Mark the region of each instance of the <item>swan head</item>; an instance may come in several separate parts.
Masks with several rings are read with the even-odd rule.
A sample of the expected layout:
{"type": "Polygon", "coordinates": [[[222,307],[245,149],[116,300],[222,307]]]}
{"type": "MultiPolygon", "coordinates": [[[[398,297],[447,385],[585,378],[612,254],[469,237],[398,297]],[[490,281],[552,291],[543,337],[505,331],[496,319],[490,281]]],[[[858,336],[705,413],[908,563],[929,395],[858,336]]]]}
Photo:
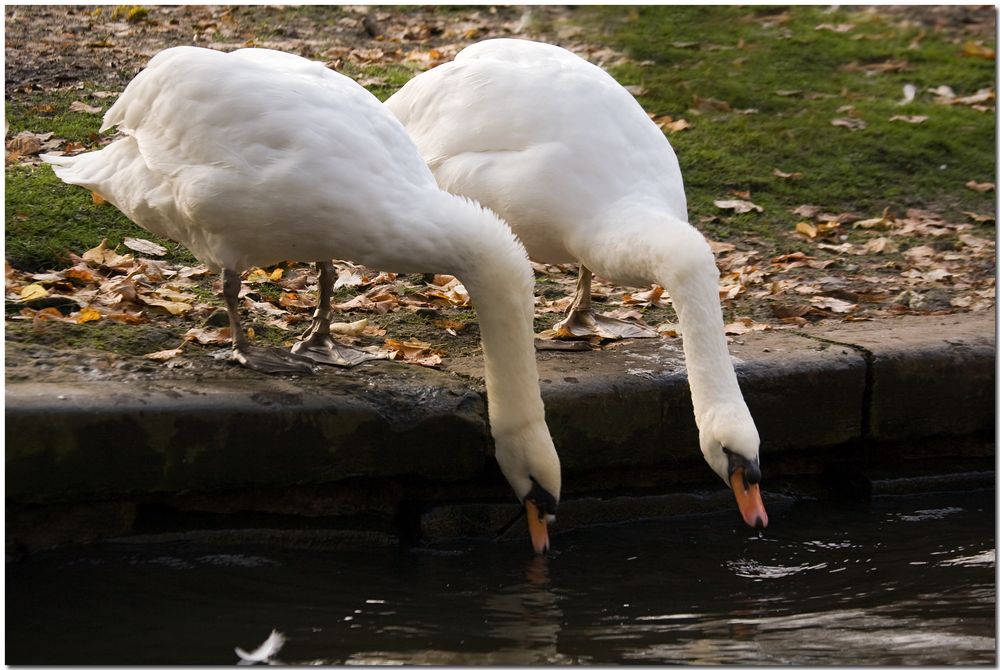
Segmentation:
{"type": "Polygon", "coordinates": [[[699,421],[700,447],[704,457],[710,466],[732,490],[745,523],[754,528],[767,527],[768,519],[760,494],[759,436],[751,416],[744,404],[713,408],[699,421]]]}
{"type": "Polygon", "coordinates": [[[545,423],[541,421],[541,426],[532,425],[512,433],[495,433],[496,457],[502,471],[524,507],[533,548],[539,555],[549,550],[548,526],[555,521],[561,486],[561,471],[558,457],[545,423]]]}

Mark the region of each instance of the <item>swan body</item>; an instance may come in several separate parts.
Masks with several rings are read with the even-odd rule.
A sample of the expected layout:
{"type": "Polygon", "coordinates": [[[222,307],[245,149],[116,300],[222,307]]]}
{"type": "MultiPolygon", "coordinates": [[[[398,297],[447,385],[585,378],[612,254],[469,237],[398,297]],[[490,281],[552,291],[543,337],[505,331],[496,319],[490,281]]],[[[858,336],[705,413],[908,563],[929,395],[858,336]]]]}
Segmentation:
{"type": "Polygon", "coordinates": [[[657,283],[668,289],[681,325],[687,369],[702,453],[710,466],[733,489],[745,521],[752,526],[765,526],[768,520],[759,496],[759,435],[741,394],[728,351],[718,293],[718,270],[706,240],[688,221],[683,182],[677,158],[667,139],[628,92],[600,68],[559,47],[518,39],[497,39],[480,42],[461,51],[454,60],[414,77],[385,103],[406,128],[443,189],[475,199],[496,212],[510,224],[534,260],[551,263],[579,262],[582,279],[574,306],[589,308],[589,270],[622,285],[641,286],[657,283]]]}
{"type": "MultiPolygon", "coordinates": [[[[536,550],[547,547],[544,522],[554,511],[560,491],[559,461],[545,422],[533,347],[533,277],[524,248],[498,216],[469,199],[442,191],[399,122],[362,86],[320,64],[290,54],[262,49],[244,49],[228,53],[193,47],[176,47],[158,53],[106,113],[102,129],[116,127],[125,135],[101,150],[72,157],[45,156],[63,182],[84,186],[104,197],[143,228],[182,243],[207,266],[222,273],[235,344],[243,337],[235,301],[241,270],[287,260],[324,263],[335,257],[400,273],[429,272],[453,274],[463,282],[478,310],[485,362],[489,414],[498,462],[518,497],[530,508],[529,520],[536,550]]],[[[329,316],[322,313],[313,322],[321,331],[329,316]]]]}

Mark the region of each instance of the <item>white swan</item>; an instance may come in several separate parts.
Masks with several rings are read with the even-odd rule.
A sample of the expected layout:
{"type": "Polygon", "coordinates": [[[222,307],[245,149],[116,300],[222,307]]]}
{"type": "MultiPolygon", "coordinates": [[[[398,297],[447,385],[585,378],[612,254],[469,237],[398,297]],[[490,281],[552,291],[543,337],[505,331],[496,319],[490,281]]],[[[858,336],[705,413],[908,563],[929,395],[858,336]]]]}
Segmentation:
{"type": "Polygon", "coordinates": [[[454,60],[414,77],[385,103],[404,125],[443,189],[478,200],[508,221],[534,260],[551,263],[580,262],[581,278],[574,307],[583,313],[567,317],[574,328],[596,321],[588,315],[590,270],[616,283],[637,286],[659,283],[668,290],[679,318],[701,450],[710,467],[734,490],[744,521],[752,527],[765,527],[768,519],[759,494],[759,435],[739,388],[727,347],[718,293],[718,273],[711,250],[702,235],[688,223],[681,171],[671,145],[632,96],[606,72],[560,47],[523,40],[497,39],[477,43],[461,51],[454,60]]]}
{"type": "MultiPolygon", "coordinates": [[[[61,180],[96,191],[143,228],[186,245],[201,262],[222,273],[237,355],[246,364],[268,371],[297,368],[302,363],[284,351],[250,348],[240,326],[236,299],[241,271],[253,265],[264,266],[283,260],[316,261],[340,258],[400,273],[431,272],[453,274],[463,282],[477,308],[485,360],[489,417],[499,466],[526,507],[535,550],[543,551],[548,545],[546,525],[560,496],[560,463],[545,422],[533,345],[533,276],[525,251],[504,222],[475,202],[441,191],[399,122],[364,87],[318,63],[276,51],[250,48],[229,53],[181,46],[157,54],[105,114],[103,129],[116,126],[126,135],[101,150],[73,157],[47,156],[61,180]]],[[[330,326],[326,294],[314,320],[310,339],[330,326]]]]}

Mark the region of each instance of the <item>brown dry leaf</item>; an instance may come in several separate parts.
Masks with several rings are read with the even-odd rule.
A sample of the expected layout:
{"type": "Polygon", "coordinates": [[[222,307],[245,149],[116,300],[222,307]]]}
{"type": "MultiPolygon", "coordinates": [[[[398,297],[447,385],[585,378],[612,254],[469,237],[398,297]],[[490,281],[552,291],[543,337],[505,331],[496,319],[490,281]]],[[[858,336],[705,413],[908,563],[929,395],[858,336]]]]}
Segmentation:
{"type": "Polygon", "coordinates": [[[122,244],[134,251],[145,254],[155,256],[162,256],[167,253],[167,249],[160,245],[151,241],[139,238],[125,237],[122,244]]]}
{"type": "Polygon", "coordinates": [[[858,309],[858,305],[847,301],[832,297],[824,296],[811,296],[810,301],[812,306],[839,314],[848,314],[858,309]]]}
{"type": "Polygon", "coordinates": [[[930,118],[925,115],[895,115],[889,118],[889,122],[899,121],[913,124],[917,124],[925,122],[930,118]]]}
{"type": "Polygon", "coordinates": [[[88,105],[80,101],[74,101],[69,107],[69,111],[93,114],[98,114],[103,112],[102,108],[88,105]]]}
{"type": "Polygon", "coordinates": [[[144,355],[144,358],[160,362],[164,362],[169,361],[182,354],[182,348],[178,347],[179,348],[163,350],[147,354],[144,355]]]}
{"type": "Polygon", "coordinates": [[[81,258],[88,263],[94,265],[110,269],[125,270],[134,267],[134,259],[130,254],[120,255],[112,249],[107,248],[107,239],[103,239],[100,244],[96,247],[86,251],[81,258]]]}
{"type": "Polygon", "coordinates": [[[315,301],[308,296],[294,291],[284,292],[280,295],[278,302],[280,306],[287,310],[306,311],[315,308],[315,301]]]}
{"type": "Polygon", "coordinates": [[[686,119],[675,119],[670,115],[662,115],[648,114],[649,118],[660,128],[669,134],[691,128],[691,124],[686,119]]]}
{"type": "Polygon", "coordinates": [[[763,208],[747,200],[715,200],[714,202],[715,206],[721,209],[729,209],[734,211],[734,213],[740,214],[750,212],[752,211],[763,212],[763,208]]]}
{"type": "Polygon", "coordinates": [[[989,182],[983,182],[981,183],[974,180],[969,180],[965,185],[965,187],[970,189],[981,193],[991,191],[995,189],[995,183],[989,182]]]}
{"type": "Polygon", "coordinates": [[[979,58],[989,60],[995,60],[995,50],[992,48],[984,45],[980,42],[970,42],[972,41],[964,43],[961,55],[965,57],[979,58]]]}
{"type": "Polygon", "coordinates": [[[624,293],[622,299],[622,304],[627,305],[637,305],[664,307],[670,303],[660,301],[664,293],[664,288],[654,284],[649,290],[632,294],[628,293],[624,293]]]}
{"type": "Polygon", "coordinates": [[[714,255],[719,255],[733,251],[737,248],[734,244],[725,242],[720,242],[713,240],[709,240],[709,245],[714,255]]]}
{"type": "Polygon", "coordinates": [[[193,306],[190,303],[171,300],[166,300],[154,297],[151,295],[140,295],[138,299],[145,304],[154,307],[158,307],[164,309],[171,314],[177,316],[192,310],[193,306]]]}
{"type": "Polygon", "coordinates": [[[885,237],[880,237],[868,241],[863,245],[861,253],[858,255],[863,255],[867,253],[894,253],[898,251],[898,245],[893,241],[885,237]]]}
{"type": "Polygon", "coordinates": [[[814,218],[821,212],[821,208],[817,206],[805,204],[800,206],[793,210],[794,214],[808,218],[814,218]]]}
{"type": "Polygon", "coordinates": [[[692,108],[696,113],[713,112],[728,112],[732,111],[731,105],[727,102],[711,98],[705,98],[695,95],[693,101],[692,108]]]}
{"type": "Polygon", "coordinates": [[[417,364],[429,367],[433,367],[441,364],[443,352],[432,349],[432,345],[412,338],[406,342],[391,338],[387,338],[384,342],[386,347],[390,349],[389,360],[401,359],[405,362],[417,364]]]}
{"type": "Polygon", "coordinates": [[[218,329],[212,328],[191,328],[183,336],[184,341],[195,341],[203,345],[230,344],[232,339],[231,329],[227,327],[218,329]]]}
{"type": "Polygon", "coordinates": [[[570,306],[573,302],[573,296],[569,295],[555,300],[550,300],[543,297],[536,298],[536,307],[535,314],[556,313],[564,313],[570,306]]]}
{"type": "Polygon", "coordinates": [[[730,335],[742,335],[748,332],[769,330],[772,328],[769,325],[753,321],[750,317],[738,317],[731,323],[725,325],[725,334],[730,335]]]}
{"type": "Polygon", "coordinates": [[[797,179],[802,177],[804,173],[798,172],[785,172],[775,167],[773,171],[774,176],[784,179],[797,179]]]}
{"type": "Polygon", "coordinates": [[[889,213],[889,209],[887,206],[883,211],[881,216],[869,219],[860,220],[853,223],[853,228],[862,228],[867,229],[879,227],[884,228],[888,228],[892,227],[896,220],[895,216],[889,213]]]}
{"type": "Polygon", "coordinates": [[[985,215],[967,211],[962,212],[978,223],[995,223],[995,215],[991,215],[987,214],[985,215]]]}
{"type": "Polygon", "coordinates": [[[93,321],[98,321],[102,318],[102,314],[97,310],[89,306],[80,310],[76,315],[75,320],[77,324],[82,324],[93,321]]]}
{"type": "Polygon", "coordinates": [[[450,319],[440,319],[433,321],[433,325],[434,325],[444,330],[453,336],[457,335],[458,331],[462,330],[467,326],[467,322],[450,319]]]}
{"type": "Polygon", "coordinates": [[[832,119],[831,125],[845,127],[852,131],[862,130],[866,128],[867,124],[863,119],[847,117],[832,119]]]}
{"type": "Polygon", "coordinates": [[[84,265],[78,265],[67,269],[62,272],[64,277],[76,283],[84,284],[93,283],[98,283],[102,281],[102,277],[95,274],[88,268],[84,265]]]}

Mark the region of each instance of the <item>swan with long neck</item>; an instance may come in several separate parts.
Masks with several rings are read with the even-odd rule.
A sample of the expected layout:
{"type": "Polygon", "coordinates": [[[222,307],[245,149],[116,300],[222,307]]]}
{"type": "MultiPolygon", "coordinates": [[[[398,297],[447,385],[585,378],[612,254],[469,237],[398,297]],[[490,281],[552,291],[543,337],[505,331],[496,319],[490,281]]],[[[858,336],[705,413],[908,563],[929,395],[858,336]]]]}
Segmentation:
{"type": "MultiPolygon", "coordinates": [[[[307,360],[285,351],[250,347],[240,325],[237,299],[240,271],[285,260],[319,263],[329,269],[328,259],[340,258],[399,273],[435,272],[455,275],[464,283],[478,312],[485,361],[488,410],[497,460],[519,499],[526,505],[533,545],[539,553],[548,547],[547,522],[555,512],[561,485],[559,461],[545,421],[533,346],[533,276],[525,250],[503,221],[479,204],[441,190],[399,122],[373,96],[349,78],[295,55],[261,49],[243,49],[228,54],[194,47],[176,47],[157,54],[105,114],[103,129],[117,127],[125,135],[102,150],[71,157],[44,156],[62,180],[97,192],[141,227],[184,244],[200,261],[224,276],[224,291],[234,336],[234,353],[243,364],[268,372],[309,370],[307,360]]],[[[329,332],[327,304],[316,313],[310,336],[329,332]]]]}
{"type": "Polygon", "coordinates": [[[689,224],[681,171],[671,145],[632,96],[607,73],[561,47],[523,40],[497,39],[473,44],[447,63],[414,77],[385,103],[407,129],[443,189],[475,199],[500,214],[513,228],[534,260],[550,263],[578,262],[582,270],[573,309],[565,322],[570,328],[614,327],[590,311],[590,277],[592,271],[618,284],[639,286],[657,283],[667,288],[678,315],[701,450],[710,467],[732,488],[745,523],[764,528],[768,520],[760,497],[759,435],[739,388],[726,343],[718,289],[719,273],[706,239],[689,224]]]}

